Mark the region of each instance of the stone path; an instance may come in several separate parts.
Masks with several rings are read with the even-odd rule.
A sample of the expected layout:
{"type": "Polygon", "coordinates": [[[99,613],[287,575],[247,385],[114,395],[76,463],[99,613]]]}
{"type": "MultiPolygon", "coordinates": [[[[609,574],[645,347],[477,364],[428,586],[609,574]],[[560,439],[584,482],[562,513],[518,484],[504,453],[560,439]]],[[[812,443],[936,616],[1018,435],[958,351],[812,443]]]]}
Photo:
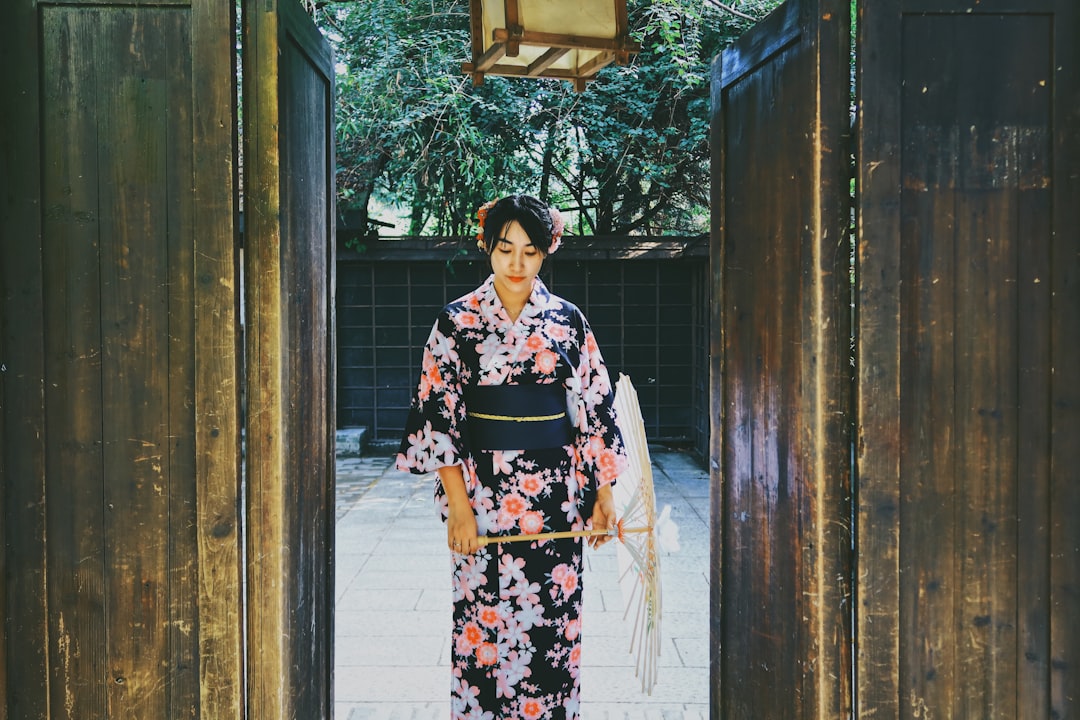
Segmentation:
{"type": "MultiPolygon", "coordinates": [[[[432,506],[432,476],[412,476],[394,469],[388,451],[338,460],[335,644],[335,719],[340,720],[448,719],[450,599],[449,566],[443,527],[432,506]]],[[[660,676],[651,696],[642,693],[629,652],[630,630],[623,616],[615,543],[586,554],[582,681],[582,720],[643,720],[708,717],[709,500],[707,472],[688,454],[653,448],[654,483],[658,507],[669,504],[680,531],[680,551],[661,557],[663,607],[660,676]]]]}

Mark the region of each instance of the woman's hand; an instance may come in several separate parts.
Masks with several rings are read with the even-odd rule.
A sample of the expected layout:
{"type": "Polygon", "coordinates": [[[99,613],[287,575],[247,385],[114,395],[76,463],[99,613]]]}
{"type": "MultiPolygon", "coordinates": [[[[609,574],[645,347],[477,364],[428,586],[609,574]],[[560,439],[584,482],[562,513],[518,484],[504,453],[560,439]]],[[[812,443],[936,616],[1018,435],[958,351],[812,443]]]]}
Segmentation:
{"type": "Polygon", "coordinates": [[[477,551],[480,546],[477,533],[477,524],[475,515],[467,499],[450,504],[447,525],[448,546],[452,551],[462,554],[471,554],[477,551]]]}
{"type": "Polygon", "coordinates": [[[438,473],[448,500],[447,538],[449,550],[462,554],[470,554],[476,552],[480,546],[477,534],[477,525],[476,518],[470,503],[461,465],[439,467],[438,473]]]}
{"type": "MultiPolygon", "coordinates": [[[[616,520],[614,501],[610,485],[604,485],[598,489],[592,517],[592,529],[597,530],[609,530],[615,526],[616,520]]],[[[589,538],[589,545],[595,549],[610,541],[613,536],[609,535],[597,535],[589,538]]]]}

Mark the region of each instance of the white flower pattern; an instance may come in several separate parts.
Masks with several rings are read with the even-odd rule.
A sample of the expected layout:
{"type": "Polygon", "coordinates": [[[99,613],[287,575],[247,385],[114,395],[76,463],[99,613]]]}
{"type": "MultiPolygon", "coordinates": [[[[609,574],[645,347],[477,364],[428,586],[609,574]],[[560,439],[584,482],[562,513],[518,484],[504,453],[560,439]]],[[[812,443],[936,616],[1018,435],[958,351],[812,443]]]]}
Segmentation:
{"type": "MultiPolygon", "coordinates": [[[[597,488],[613,481],[625,464],[625,451],[614,418],[612,386],[594,337],[582,313],[574,305],[550,293],[538,278],[519,318],[512,322],[500,303],[491,276],[478,289],[448,304],[439,315],[423,351],[420,379],[398,457],[398,467],[416,473],[430,473],[445,465],[461,465],[480,534],[520,534],[523,528],[553,530],[586,528],[597,488]],[[463,389],[469,385],[560,383],[565,389],[575,438],[567,447],[513,451],[469,451],[463,389]]],[[[453,718],[574,718],[578,717],[583,543],[578,539],[539,542],[492,544],[471,555],[452,554],[454,608],[451,706],[453,718]]],[[[442,485],[436,480],[435,497],[444,521],[449,512],[442,485]]]]}

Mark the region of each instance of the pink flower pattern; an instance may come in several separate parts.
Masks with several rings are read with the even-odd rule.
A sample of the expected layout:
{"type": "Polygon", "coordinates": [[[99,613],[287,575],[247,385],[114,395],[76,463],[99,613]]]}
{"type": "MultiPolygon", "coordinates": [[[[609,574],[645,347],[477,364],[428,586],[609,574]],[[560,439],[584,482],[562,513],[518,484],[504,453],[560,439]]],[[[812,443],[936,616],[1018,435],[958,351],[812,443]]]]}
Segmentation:
{"type": "MultiPolygon", "coordinates": [[[[584,316],[574,305],[550,293],[539,279],[518,319],[512,322],[498,299],[491,277],[476,290],[446,306],[438,317],[423,351],[420,379],[397,460],[399,468],[423,475],[446,465],[461,464],[481,535],[518,534],[586,528],[597,488],[613,481],[625,463],[625,449],[614,421],[613,388],[594,336],[584,316]],[[575,436],[572,444],[560,448],[469,452],[463,387],[502,384],[559,383],[564,387],[575,436]]],[[[583,542],[579,539],[490,544],[473,555],[452,554],[453,619],[451,709],[453,718],[526,719],[579,717],[583,542]]],[[[436,479],[435,497],[444,521],[448,513],[444,490],[436,479]]]]}

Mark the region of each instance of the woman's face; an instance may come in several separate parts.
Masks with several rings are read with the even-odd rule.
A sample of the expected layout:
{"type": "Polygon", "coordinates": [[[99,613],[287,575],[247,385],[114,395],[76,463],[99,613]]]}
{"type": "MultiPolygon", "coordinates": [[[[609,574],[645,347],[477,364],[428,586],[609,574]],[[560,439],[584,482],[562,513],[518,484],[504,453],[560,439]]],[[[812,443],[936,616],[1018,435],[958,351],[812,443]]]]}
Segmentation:
{"type": "Polygon", "coordinates": [[[533,280],[541,269],[544,257],[542,252],[533,245],[528,235],[516,220],[505,225],[500,236],[496,240],[490,258],[497,289],[515,296],[531,292],[533,280]]]}

